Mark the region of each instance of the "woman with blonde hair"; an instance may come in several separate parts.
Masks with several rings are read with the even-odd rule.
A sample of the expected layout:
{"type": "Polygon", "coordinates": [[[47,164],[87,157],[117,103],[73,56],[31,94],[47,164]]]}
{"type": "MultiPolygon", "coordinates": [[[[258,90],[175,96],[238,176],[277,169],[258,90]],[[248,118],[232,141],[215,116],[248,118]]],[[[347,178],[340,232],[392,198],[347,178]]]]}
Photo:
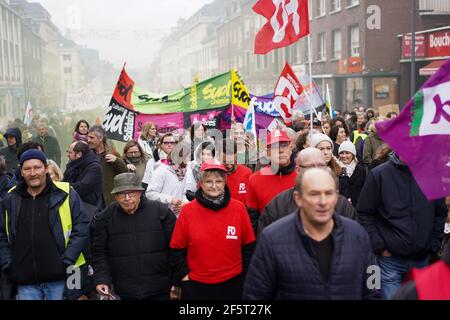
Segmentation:
{"type": "Polygon", "coordinates": [[[53,182],[59,182],[63,180],[63,174],[61,170],[57,164],[56,163],[56,162],[50,159],[48,159],[48,171],[51,178],[53,182]]]}
{"type": "Polygon", "coordinates": [[[158,133],[156,125],[152,122],[147,122],[144,126],[138,140],[138,142],[143,152],[145,152],[151,158],[156,147],[158,140],[158,133]]]}

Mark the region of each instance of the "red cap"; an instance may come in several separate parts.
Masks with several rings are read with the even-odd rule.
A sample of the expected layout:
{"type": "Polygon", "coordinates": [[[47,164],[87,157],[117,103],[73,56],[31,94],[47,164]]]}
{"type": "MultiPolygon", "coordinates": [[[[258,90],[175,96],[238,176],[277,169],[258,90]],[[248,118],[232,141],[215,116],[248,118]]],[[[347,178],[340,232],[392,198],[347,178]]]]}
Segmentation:
{"type": "Polygon", "coordinates": [[[227,173],[227,171],[223,164],[216,160],[210,160],[212,161],[207,161],[203,162],[202,167],[201,165],[200,172],[202,172],[208,170],[219,170],[224,172],[227,173]]]}
{"type": "Polygon", "coordinates": [[[275,131],[271,131],[269,137],[268,135],[267,144],[270,145],[271,145],[275,143],[286,142],[291,142],[290,138],[289,137],[285,131],[281,130],[273,130],[275,131]]]}

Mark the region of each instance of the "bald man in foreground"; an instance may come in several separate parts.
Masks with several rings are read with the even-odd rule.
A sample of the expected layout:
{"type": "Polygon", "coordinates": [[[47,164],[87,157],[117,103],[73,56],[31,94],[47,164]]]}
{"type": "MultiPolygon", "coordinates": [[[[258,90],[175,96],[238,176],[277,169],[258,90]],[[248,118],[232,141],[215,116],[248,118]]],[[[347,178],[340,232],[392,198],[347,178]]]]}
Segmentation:
{"type": "Polygon", "coordinates": [[[373,270],[376,263],[371,247],[369,236],[362,226],[351,220],[336,214],[335,209],[338,196],[337,187],[337,178],[326,169],[314,168],[306,171],[297,178],[294,194],[294,200],[299,210],[294,214],[289,215],[275,222],[263,230],[258,243],[248,271],[244,287],[243,298],[251,300],[271,300],[348,299],[355,300],[380,298],[379,284],[373,276],[373,270]]]}

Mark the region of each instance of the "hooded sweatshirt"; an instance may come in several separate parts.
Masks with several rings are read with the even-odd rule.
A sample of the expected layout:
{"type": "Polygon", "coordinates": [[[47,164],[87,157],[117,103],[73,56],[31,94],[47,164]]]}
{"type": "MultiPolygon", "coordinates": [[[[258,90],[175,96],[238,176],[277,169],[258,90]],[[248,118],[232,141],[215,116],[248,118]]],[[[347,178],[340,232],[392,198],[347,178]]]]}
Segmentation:
{"type": "Polygon", "coordinates": [[[0,150],[0,154],[5,158],[6,166],[6,173],[13,173],[18,166],[19,162],[17,158],[17,150],[22,144],[22,135],[20,129],[16,128],[9,128],[4,135],[7,140],[8,136],[12,136],[16,138],[16,144],[12,146],[7,145],[0,150]]]}

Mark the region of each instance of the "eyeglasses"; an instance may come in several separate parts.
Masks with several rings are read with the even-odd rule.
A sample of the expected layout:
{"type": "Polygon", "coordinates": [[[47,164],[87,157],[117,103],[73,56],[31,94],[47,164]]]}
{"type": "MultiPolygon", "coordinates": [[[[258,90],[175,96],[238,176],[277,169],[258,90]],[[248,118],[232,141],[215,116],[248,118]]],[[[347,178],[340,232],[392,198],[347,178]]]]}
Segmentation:
{"type": "Polygon", "coordinates": [[[306,166],[300,165],[298,165],[296,166],[304,169],[315,168],[325,168],[328,166],[323,164],[318,165],[314,164],[312,165],[306,166]]]}
{"type": "Polygon", "coordinates": [[[138,193],[137,191],[127,191],[125,192],[121,192],[116,194],[116,196],[120,199],[126,199],[127,196],[132,199],[136,197],[138,193]]]}
{"type": "Polygon", "coordinates": [[[166,145],[176,145],[176,142],[174,141],[164,141],[163,144],[166,145]]]}

